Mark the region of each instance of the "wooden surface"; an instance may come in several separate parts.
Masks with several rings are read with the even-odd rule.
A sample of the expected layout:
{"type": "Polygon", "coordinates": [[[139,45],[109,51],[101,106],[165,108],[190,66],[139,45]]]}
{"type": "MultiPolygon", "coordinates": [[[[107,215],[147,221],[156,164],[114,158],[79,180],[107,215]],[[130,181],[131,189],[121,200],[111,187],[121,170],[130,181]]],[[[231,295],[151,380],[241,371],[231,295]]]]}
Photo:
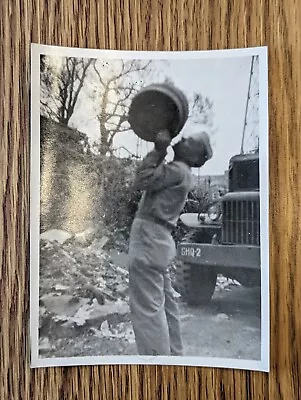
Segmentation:
{"type": "Polygon", "coordinates": [[[0,7],[0,58],[1,66],[0,87],[2,95],[0,110],[0,177],[0,262],[1,318],[0,329],[1,367],[0,400],[19,399],[140,399],[248,399],[293,400],[301,398],[300,378],[301,372],[301,208],[301,148],[300,144],[301,100],[301,9],[300,0],[119,0],[113,1],[65,0],[2,0],[0,7]],[[29,155],[29,125],[30,41],[48,44],[97,48],[153,50],[177,50],[214,49],[263,45],[269,45],[270,156],[271,334],[271,374],[203,368],[123,366],[60,368],[29,370],[29,348],[27,338],[28,299],[29,155]]]}

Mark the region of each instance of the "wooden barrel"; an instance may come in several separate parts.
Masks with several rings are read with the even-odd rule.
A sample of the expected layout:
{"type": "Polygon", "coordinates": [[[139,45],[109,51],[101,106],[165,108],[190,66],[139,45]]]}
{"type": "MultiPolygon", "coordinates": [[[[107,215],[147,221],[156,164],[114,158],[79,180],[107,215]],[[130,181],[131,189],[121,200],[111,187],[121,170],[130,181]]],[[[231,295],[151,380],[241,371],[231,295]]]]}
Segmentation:
{"type": "Polygon", "coordinates": [[[185,95],[177,88],[168,84],[154,84],[144,88],[136,94],[132,101],[129,112],[128,120],[132,129],[136,134],[139,137],[146,141],[153,142],[158,132],[167,128],[173,138],[178,135],[187,120],[189,111],[188,101],[185,95]]]}

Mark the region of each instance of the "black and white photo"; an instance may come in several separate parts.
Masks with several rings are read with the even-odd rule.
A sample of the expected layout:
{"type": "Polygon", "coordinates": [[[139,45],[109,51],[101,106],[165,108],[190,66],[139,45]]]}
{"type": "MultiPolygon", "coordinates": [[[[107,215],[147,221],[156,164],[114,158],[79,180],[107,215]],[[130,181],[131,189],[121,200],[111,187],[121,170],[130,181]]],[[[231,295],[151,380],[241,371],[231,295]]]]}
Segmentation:
{"type": "Polygon", "coordinates": [[[192,365],[269,371],[269,246],[268,223],[268,118],[267,47],[229,50],[174,52],[145,52],[78,49],[32,44],[31,108],[30,333],[31,367],[107,364],[147,364],[192,365]]]}

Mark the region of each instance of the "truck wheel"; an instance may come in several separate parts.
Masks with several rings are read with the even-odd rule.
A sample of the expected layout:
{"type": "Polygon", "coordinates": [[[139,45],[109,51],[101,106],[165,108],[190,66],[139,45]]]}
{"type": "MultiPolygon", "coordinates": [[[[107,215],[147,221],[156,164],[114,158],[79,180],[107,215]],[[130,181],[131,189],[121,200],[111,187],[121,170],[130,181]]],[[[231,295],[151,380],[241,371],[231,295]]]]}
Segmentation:
{"type": "Polygon", "coordinates": [[[217,277],[217,272],[211,267],[199,265],[187,264],[181,263],[177,269],[177,290],[181,295],[184,300],[188,304],[192,306],[204,305],[209,303],[213,295],[215,289],[217,277]]]}

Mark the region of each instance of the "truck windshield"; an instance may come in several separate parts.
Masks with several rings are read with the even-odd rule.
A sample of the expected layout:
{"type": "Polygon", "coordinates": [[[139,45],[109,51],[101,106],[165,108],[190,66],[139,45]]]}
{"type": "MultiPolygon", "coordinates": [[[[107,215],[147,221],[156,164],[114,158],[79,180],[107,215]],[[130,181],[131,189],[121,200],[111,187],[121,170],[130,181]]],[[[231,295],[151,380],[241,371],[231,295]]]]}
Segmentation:
{"type": "Polygon", "coordinates": [[[249,160],[234,162],[230,168],[229,175],[229,186],[230,191],[240,191],[259,190],[259,164],[258,159],[254,160],[249,160]]]}

